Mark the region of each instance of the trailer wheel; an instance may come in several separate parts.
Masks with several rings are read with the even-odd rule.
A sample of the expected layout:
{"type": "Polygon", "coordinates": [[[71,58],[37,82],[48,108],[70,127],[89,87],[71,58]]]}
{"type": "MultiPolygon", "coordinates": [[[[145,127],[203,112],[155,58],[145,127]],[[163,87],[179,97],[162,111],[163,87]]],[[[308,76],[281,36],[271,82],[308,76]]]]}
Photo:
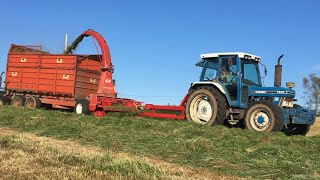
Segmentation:
{"type": "Polygon", "coordinates": [[[91,113],[89,109],[89,101],[86,99],[78,99],[76,102],[75,108],[74,109],[77,115],[78,114],[90,115],[91,113]]]}
{"type": "Polygon", "coordinates": [[[245,117],[244,123],[246,128],[251,130],[268,132],[275,131],[279,131],[282,129],[283,125],[283,119],[282,114],[280,108],[271,102],[269,101],[258,101],[253,103],[252,103],[247,110],[245,117]]]}
{"type": "Polygon", "coordinates": [[[14,96],[13,96],[11,100],[11,105],[14,106],[23,106],[25,104],[25,100],[26,100],[24,96],[18,95],[14,96]]]}
{"type": "Polygon", "coordinates": [[[224,98],[219,91],[212,87],[204,86],[200,87],[199,87],[194,91],[190,91],[191,93],[187,101],[186,106],[186,118],[188,121],[192,121],[201,124],[205,124],[210,126],[213,125],[219,124],[223,124],[226,117],[227,106],[226,102],[224,98]]]}
{"type": "Polygon", "coordinates": [[[39,98],[37,97],[32,96],[28,97],[25,101],[25,106],[29,108],[35,109],[39,109],[41,106],[41,102],[39,98]]]}
{"type": "Polygon", "coordinates": [[[10,98],[6,97],[1,97],[0,100],[0,106],[9,105],[11,100],[10,98]]]}

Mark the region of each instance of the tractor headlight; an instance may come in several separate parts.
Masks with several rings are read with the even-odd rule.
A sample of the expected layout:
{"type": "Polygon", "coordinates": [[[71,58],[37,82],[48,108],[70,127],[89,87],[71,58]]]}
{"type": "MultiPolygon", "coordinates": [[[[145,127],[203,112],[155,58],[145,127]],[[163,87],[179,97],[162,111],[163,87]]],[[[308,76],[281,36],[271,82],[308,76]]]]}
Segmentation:
{"type": "Polygon", "coordinates": [[[247,55],[244,55],[244,59],[251,59],[251,56],[247,55]]]}
{"type": "Polygon", "coordinates": [[[292,108],[294,103],[293,100],[293,98],[281,98],[280,106],[283,107],[285,107],[292,108]]]}

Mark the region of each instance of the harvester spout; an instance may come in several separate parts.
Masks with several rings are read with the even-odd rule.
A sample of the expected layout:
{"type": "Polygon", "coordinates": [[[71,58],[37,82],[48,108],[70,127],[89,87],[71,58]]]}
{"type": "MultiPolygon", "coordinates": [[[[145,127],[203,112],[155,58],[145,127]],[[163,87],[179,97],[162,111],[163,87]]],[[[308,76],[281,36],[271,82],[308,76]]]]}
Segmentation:
{"type": "Polygon", "coordinates": [[[274,81],[274,85],[275,87],[279,87],[281,86],[282,70],[282,64],[281,66],[280,61],[284,55],[283,53],[278,59],[278,62],[276,66],[275,64],[275,72],[274,81]]]}
{"type": "Polygon", "coordinates": [[[92,37],[97,41],[99,46],[100,46],[101,52],[102,54],[100,59],[101,63],[101,73],[99,85],[97,94],[100,96],[115,97],[116,97],[117,93],[115,92],[114,83],[113,78],[112,80],[113,67],[111,62],[111,58],[109,48],[107,43],[103,37],[97,32],[91,29],[89,29],[85,31],[79,36],[74,41],[70,46],[65,49],[67,50],[63,53],[65,54],[69,54],[76,49],[78,45],[83,39],[85,37],[91,36],[92,37]]]}

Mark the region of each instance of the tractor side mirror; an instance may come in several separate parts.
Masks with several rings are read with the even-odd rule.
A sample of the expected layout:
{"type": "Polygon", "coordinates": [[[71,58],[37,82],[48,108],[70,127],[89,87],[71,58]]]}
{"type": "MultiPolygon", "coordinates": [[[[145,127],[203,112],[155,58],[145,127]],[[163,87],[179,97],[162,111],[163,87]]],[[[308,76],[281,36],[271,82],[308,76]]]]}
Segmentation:
{"type": "Polygon", "coordinates": [[[266,77],[267,75],[267,70],[265,66],[264,68],[264,73],[266,77]]]}
{"type": "Polygon", "coordinates": [[[264,74],[265,76],[261,78],[263,78],[267,76],[267,69],[265,65],[260,62],[259,63],[260,65],[264,67],[264,74]]]}

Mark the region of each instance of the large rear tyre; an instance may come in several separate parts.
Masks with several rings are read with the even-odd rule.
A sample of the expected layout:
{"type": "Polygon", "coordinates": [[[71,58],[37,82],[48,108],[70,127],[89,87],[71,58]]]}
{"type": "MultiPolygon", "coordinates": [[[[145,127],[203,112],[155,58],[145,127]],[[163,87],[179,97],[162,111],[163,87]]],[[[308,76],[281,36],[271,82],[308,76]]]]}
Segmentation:
{"type": "Polygon", "coordinates": [[[76,102],[76,104],[74,110],[77,113],[75,114],[79,114],[90,115],[91,113],[89,109],[89,101],[86,99],[78,99],[76,102]]]}
{"type": "Polygon", "coordinates": [[[259,101],[251,104],[247,110],[244,121],[245,127],[250,130],[267,132],[276,131],[281,131],[283,126],[283,119],[281,111],[281,109],[271,102],[269,101],[259,101]]]}
{"type": "Polygon", "coordinates": [[[224,121],[226,117],[227,105],[225,99],[219,91],[212,87],[204,86],[202,86],[193,91],[190,91],[191,93],[187,101],[186,106],[186,118],[188,121],[195,122],[201,124],[205,124],[209,126],[219,124],[224,124],[224,121]]]}
{"type": "Polygon", "coordinates": [[[11,101],[11,105],[14,106],[23,106],[25,104],[25,100],[26,100],[24,96],[18,95],[16,95],[12,97],[11,101]]]}
{"type": "Polygon", "coordinates": [[[39,109],[41,106],[41,102],[39,98],[37,97],[32,96],[28,97],[25,101],[25,106],[29,108],[35,109],[39,109]]]}

